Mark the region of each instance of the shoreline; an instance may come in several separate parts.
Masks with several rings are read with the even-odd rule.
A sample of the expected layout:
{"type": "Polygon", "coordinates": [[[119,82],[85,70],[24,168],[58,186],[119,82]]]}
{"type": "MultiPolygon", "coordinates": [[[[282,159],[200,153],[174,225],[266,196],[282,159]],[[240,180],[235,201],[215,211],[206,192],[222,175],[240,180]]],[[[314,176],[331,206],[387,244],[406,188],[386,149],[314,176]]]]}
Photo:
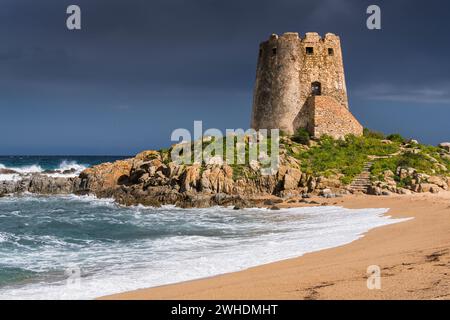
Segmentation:
{"type": "MultiPolygon", "coordinates": [[[[450,192],[442,192],[438,195],[422,194],[382,197],[359,195],[346,196],[342,198],[320,199],[320,203],[352,209],[371,208],[390,208],[386,215],[395,218],[414,218],[407,221],[374,228],[363,234],[361,238],[344,245],[310,253],[298,257],[262,265],[235,272],[173,284],[154,287],[100,297],[99,299],[154,299],[158,300],[171,299],[233,299],[363,299],[450,299],[450,276],[447,272],[450,265],[450,220],[450,192]],[[367,266],[378,265],[381,270],[381,290],[367,290],[367,266]]],[[[289,204],[285,203],[277,206],[285,208],[304,207],[309,205],[289,204]]]]}

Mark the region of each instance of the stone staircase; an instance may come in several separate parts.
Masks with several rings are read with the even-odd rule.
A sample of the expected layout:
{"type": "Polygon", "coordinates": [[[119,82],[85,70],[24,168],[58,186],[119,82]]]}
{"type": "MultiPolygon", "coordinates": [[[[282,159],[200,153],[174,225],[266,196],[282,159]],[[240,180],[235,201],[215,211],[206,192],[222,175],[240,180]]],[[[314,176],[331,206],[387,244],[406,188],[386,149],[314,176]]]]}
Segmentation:
{"type": "Polygon", "coordinates": [[[363,171],[357,176],[355,178],[352,182],[349,187],[349,189],[355,193],[360,192],[367,193],[368,189],[371,185],[370,174],[370,170],[374,162],[370,161],[364,164],[363,171]]]}

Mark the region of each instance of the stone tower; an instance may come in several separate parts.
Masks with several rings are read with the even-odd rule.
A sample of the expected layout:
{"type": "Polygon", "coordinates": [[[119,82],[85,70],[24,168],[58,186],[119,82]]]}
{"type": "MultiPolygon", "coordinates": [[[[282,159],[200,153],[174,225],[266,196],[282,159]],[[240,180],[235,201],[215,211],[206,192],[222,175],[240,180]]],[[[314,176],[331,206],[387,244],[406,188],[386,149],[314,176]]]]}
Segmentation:
{"type": "Polygon", "coordinates": [[[280,36],[273,34],[268,41],[261,43],[259,53],[253,103],[251,127],[255,129],[279,129],[289,134],[293,134],[298,128],[306,128],[312,136],[319,137],[325,133],[339,139],[347,134],[362,135],[363,128],[349,110],[341,47],[339,37],[328,32],[323,39],[316,33],[306,33],[305,38],[300,38],[298,33],[286,33],[280,36]]]}

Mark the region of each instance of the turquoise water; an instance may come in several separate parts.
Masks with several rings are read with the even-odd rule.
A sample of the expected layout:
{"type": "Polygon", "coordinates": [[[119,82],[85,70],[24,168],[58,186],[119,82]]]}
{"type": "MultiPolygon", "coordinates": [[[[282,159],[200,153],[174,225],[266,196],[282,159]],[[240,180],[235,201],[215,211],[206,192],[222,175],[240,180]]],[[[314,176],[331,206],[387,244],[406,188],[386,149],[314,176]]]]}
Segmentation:
{"type": "Polygon", "coordinates": [[[337,207],[324,207],[293,209],[274,211],[259,209],[234,210],[230,208],[180,209],[173,207],[154,208],[118,206],[108,199],[100,200],[92,197],[64,196],[47,197],[26,195],[21,197],[10,197],[0,198],[0,299],[90,299],[103,295],[215,275],[244,269],[252,266],[298,256],[302,254],[351,242],[371,228],[400,221],[390,219],[384,216],[386,209],[372,209],[350,210],[337,207]]]}

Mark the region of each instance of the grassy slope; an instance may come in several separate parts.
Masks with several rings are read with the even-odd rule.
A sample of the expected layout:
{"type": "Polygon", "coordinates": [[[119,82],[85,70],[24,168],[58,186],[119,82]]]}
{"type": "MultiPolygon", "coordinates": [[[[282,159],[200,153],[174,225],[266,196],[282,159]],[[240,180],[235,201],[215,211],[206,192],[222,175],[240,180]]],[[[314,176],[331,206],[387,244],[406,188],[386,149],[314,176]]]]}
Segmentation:
{"type": "MultiPolygon", "coordinates": [[[[450,175],[450,162],[449,157],[443,156],[441,148],[419,144],[408,144],[400,135],[394,134],[385,138],[382,134],[366,130],[363,137],[347,136],[345,140],[335,140],[330,137],[324,136],[312,146],[308,147],[301,143],[296,142],[288,138],[281,138],[280,148],[286,150],[288,155],[300,160],[303,172],[316,176],[329,176],[342,174],[341,181],[345,184],[349,184],[363,169],[364,164],[369,161],[370,156],[389,157],[372,160],[374,164],[371,170],[373,179],[383,181],[383,171],[390,170],[395,174],[398,167],[413,168],[419,172],[434,175],[450,175]],[[436,163],[442,164],[437,168],[436,163]],[[447,168],[448,172],[440,168],[447,168]]],[[[246,146],[246,165],[230,165],[233,169],[233,178],[236,180],[246,176],[251,179],[256,174],[248,167],[248,146],[246,146]]],[[[302,137],[301,142],[306,143],[307,139],[302,137]]],[[[204,142],[203,148],[212,142],[204,142]]],[[[160,150],[167,154],[169,150],[160,150]]]]}

